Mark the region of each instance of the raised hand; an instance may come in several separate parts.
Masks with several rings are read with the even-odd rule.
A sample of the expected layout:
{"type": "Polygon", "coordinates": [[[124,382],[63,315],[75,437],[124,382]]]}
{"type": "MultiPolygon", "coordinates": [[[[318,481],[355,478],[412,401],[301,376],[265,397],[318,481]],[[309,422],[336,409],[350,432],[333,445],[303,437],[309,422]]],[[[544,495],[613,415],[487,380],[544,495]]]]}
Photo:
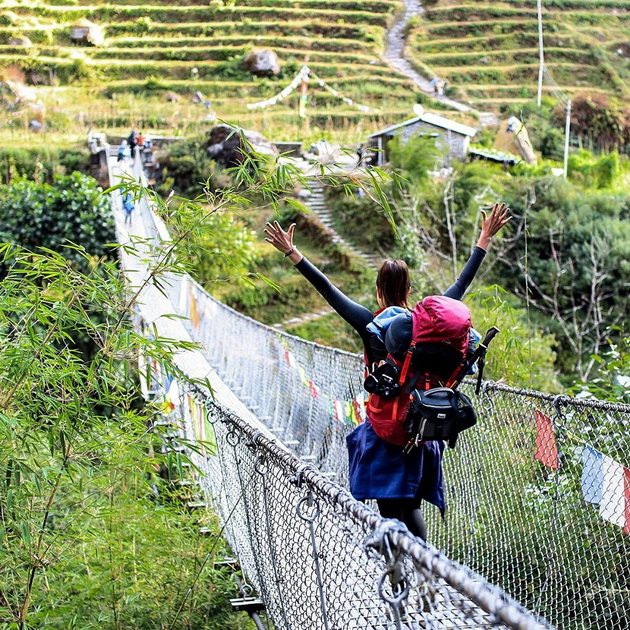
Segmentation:
{"type": "Polygon", "coordinates": [[[483,210],[481,210],[482,218],[482,226],[481,233],[477,245],[483,249],[487,250],[493,237],[511,220],[510,210],[505,203],[495,203],[489,215],[483,210]]]}
{"type": "Polygon", "coordinates": [[[265,240],[273,245],[277,250],[281,252],[296,265],[303,257],[293,243],[293,235],[295,227],[295,223],[290,225],[287,231],[283,230],[278,221],[274,221],[273,224],[267,223],[264,231],[267,236],[265,240]]]}

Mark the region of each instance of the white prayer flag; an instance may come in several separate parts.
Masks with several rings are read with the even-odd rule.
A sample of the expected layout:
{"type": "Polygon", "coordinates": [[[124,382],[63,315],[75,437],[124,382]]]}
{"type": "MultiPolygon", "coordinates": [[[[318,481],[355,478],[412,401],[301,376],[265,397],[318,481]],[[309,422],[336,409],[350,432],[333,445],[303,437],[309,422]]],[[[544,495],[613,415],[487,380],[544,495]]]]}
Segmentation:
{"type": "Polygon", "coordinates": [[[625,503],[624,480],[624,470],[622,465],[616,462],[604,454],[602,463],[603,471],[603,487],[602,496],[600,504],[600,515],[603,519],[620,527],[624,527],[625,523],[625,503]]]}
{"type": "Polygon", "coordinates": [[[188,282],[189,277],[185,273],[181,278],[180,290],[179,301],[179,312],[184,314],[187,310],[187,306],[189,297],[188,282]]]}

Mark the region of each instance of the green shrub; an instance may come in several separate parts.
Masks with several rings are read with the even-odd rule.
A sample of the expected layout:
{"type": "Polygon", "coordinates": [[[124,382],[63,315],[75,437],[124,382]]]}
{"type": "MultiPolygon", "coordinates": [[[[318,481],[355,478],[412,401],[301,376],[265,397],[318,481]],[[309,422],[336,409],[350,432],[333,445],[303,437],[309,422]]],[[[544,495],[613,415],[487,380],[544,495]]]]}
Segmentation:
{"type": "Polygon", "coordinates": [[[0,206],[1,240],[18,244],[33,252],[43,247],[63,254],[83,269],[90,265],[82,253],[67,246],[72,242],[84,248],[90,256],[111,259],[116,255],[107,245],[115,240],[114,227],[109,198],[102,197],[102,190],[94,179],[77,172],[65,176],[55,175],[50,184],[44,183],[39,184],[19,177],[9,184],[0,187],[0,206]]]}
{"type": "Polygon", "coordinates": [[[75,171],[87,173],[89,166],[89,158],[86,150],[79,147],[65,149],[51,149],[44,147],[33,148],[3,147],[0,151],[0,183],[8,184],[13,179],[20,176],[29,179],[51,182],[55,174],[62,175],[69,174],[75,171]]]}

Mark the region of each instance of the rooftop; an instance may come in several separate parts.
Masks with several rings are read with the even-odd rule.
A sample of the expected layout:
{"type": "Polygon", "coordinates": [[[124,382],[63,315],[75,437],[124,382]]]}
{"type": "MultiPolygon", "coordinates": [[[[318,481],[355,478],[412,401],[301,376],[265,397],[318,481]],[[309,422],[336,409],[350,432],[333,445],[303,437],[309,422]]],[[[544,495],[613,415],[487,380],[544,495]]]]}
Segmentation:
{"type": "Polygon", "coordinates": [[[389,134],[398,129],[415,123],[422,122],[463,135],[471,137],[475,135],[477,130],[471,127],[451,120],[442,116],[427,112],[413,118],[391,126],[367,136],[370,138],[389,134]]]}

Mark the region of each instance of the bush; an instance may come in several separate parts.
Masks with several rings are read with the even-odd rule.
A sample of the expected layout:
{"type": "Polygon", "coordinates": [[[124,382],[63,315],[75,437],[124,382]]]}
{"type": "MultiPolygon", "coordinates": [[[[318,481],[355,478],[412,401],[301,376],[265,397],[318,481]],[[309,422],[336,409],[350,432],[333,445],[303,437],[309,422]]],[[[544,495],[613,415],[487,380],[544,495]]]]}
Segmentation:
{"type": "Polygon", "coordinates": [[[163,180],[160,185],[160,192],[167,196],[172,189],[179,195],[191,198],[196,198],[203,193],[208,181],[211,191],[215,186],[214,181],[222,178],[222,171],[209,156],[202,139],[192,139],[170,145],[164,155],[160,155],[159,160],[163,168],[162,173],[163,180]]]}
{"type": "Polygon", "coordinates": [[[34,182],[19,178],[0,188],[0,222],[2,226],[0,236],[2,240],[20,245],[31,251],[37,251],[41,246],[60,253],[84,269],[88,263],[82,253],[67,246],[72,242],[84,248],[88,255],[113,259],[116,253],[107,244],[115,240],[114,225],[109,199],[102,196],[102,190],[94,179],[77,172],[67,176],[55,175],[51,184],[34,182]]]}
{"type": "Polygon", "coordinates": [[[87,152],[81,148],[77,147],[65,149],[49,149],[45,147],[32,148],[4,147],[0,149],[0,183],[8,184],[17,177],[22,177],[39,181],[52,182],[54,175],[65,175],[78,171],[86,174],[89,169],[89,158],[87,152]]]}

